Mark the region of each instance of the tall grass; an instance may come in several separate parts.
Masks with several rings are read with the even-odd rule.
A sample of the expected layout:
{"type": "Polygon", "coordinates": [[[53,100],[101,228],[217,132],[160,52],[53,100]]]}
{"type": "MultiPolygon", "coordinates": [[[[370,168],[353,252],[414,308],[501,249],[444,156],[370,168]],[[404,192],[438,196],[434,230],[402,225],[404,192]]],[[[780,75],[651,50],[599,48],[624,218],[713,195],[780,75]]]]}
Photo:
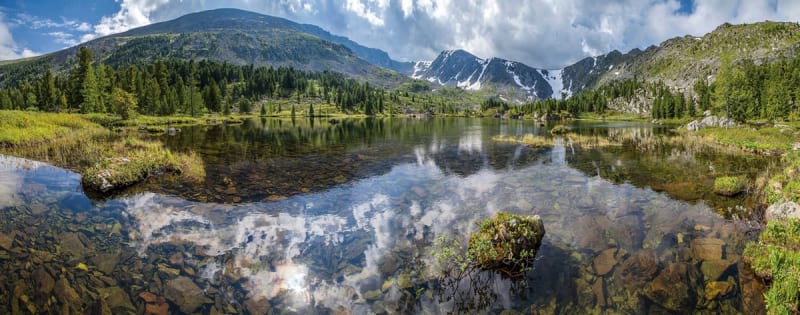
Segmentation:
{"type": "Polygon", "coordinates": [[[29,145],[49,141],[80,131],[102,131],[102,127],[90,121],[81,115],[60,113],[40,113],[16,111],[0,111],[0,146],[7,147],[29,145]]]}

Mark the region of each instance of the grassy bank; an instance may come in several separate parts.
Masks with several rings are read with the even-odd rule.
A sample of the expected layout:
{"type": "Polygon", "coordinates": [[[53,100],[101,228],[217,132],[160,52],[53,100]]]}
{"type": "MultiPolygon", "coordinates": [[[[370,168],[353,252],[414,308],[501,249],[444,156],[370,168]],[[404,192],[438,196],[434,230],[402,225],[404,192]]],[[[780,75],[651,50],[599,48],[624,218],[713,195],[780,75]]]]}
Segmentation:
{"type": "MultiPolygon", "coordinates": [[[[768,314],[797,314],[800,310],[800,218],[791,218],[777,219],[768,223],[765,229],[759,236],[758,241],[748,243],[744,253],[744,258],[757,274],[769,282],[769,289],[765,296],[768,314]]],[[[774,205],[786,202],[800,202],[800,151],[791,151],[782,157],[785,167],[780,173],[774,175],[767,184],[766,191],[768,201],[774,205]]]]}
{"type": "Polygon", "coordinates": [[[178,173],[186,180],[194,182],[201,181],[205,178],[203,162],[199,157],[192,153],[173,152],[157,141],[147,140],[138,132],[112,132],[96,123],[89,115],[4,111],[0,111],[0,137],[3,148],[0,153],[42,161],[73,170],[80,173],[85,187],[95,191],[106,192],[135,184],[149,177],[168,172],[178,173]]]}
{"type": "Polygon", "coordinates": [[[78,132],[98,132],[102,130],[101,126],[94,123],[82,115],[57,113],[34,113],[18,111],[0,111],[0,146],[9,147],[32,145],[52,140],[78,132]]]}
{"type": "Polygon", "coordinates": [[[740,128],[710,128],[702,129],[696,132],[699,135],[705,137],[722,144],[731,146],[755,153],[776,155],[791,150],[794,143],[800,141],[800,136],[795,129],[770,127],[754,129],[755,128],[738,127],[740,128]]]}

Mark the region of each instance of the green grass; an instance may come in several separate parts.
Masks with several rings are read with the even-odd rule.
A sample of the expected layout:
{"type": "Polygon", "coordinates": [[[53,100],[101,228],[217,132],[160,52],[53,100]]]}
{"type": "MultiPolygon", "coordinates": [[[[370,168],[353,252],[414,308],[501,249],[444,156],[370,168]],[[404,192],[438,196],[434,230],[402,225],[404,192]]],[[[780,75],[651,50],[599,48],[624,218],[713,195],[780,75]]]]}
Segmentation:
{"type": "Polygon", "coordinates": [[[564,125],[557,125],[552,128],[551,127],[550,133],[555,135],[560,134],[564,134],[570,131],[570,128],[564,125]]]}
{"type": "Polygon", "coordinates": [[[0,146],[15,146],[30,145],[53,140],[57,138],[65,136],[80,130],[102,130],[100,126],[92,122],[82,115],[58,113],[47,113],[12,111],[0,111],[0,146]]]}
{"type": "Polygon", "coordinates": [[[183,125],[201,124],[205,121],[203,118],[199,118],[187,116],[154,116],[138,115],[132,119],[124,120],[117,116],[96,113],[84,115],[90,120],[103,126],[110,127],[129,127],[152,126],[183,125]]]}
{"type": "MultiPolygon", "coordinates": [[[[482,221],[479,225],[479,230],[470,236],[467,254],[477,265],[483,268],[497,269],[502,270],[509,267],[521,267],[525,269],[535,256],[545,232],[540,219],[535,216],[522,216],[506,212],[499,212],[492,218],[482,221]]],[[[513,272],[518,270],[508,270],[513,272]]]]}
{"type": "Polygon", "coordinates": [[[714,184],[714,192],[720,195],[729,196],[733,196],[742,192],[746,189],[747,185],[745,176],[723,176],[715,179],[714,184]]]}
{"type": "Polygon", "coordinates": [[[778,154],[790,150],[793,144],[799,140],[797,132],[788,128],[776,128],[772,127],[756,129],[746,128],[708,128],[697,131],[697,134],[714,140],[720,143],[756,153],[767,154],[778,154]]]}
{"type": "Polygon", "coordinates": [[[524,144],[529,146],[538,148],[545,147],[549,147],[554,145],[553,141],[542,136],[531,134],[526,134],[521,137],[509,136],[494,136],[491,140],[498,142],[502,142],[518,144],[524,144]]]}
{"type": "Polygon", "coordinates": [[[744,259],[760,277],[770,280],[770,285],[765,297],[768,314],[796,314],[800,309],[800,219],[794,218],[787,220],[769,222],[766,228],[761,234],[758,241],[749,243],[744,252],[744,259]]]}
{"type": "Polygon", "coordinates": [[[770,203],[775,203],[783,201],[789,201],[800,202],[800,152],[796,151],[792,151],[783,156],[782,160],[785,166],[783,170],[779,173],[774,175],[770,180],[766,188],[767,201],[770,203]]]}

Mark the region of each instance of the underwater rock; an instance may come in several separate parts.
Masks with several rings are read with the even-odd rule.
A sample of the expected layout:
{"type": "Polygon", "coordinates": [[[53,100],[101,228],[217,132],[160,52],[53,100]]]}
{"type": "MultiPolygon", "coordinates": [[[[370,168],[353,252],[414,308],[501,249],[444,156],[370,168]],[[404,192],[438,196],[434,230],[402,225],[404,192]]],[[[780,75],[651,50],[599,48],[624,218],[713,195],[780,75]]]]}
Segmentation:
{"type": "Polygon", "coordinates": [[[701,263],[700,268],[705,280],[708,281],[715,281],[719,279],[728,270],[737,262],[730,260],[706,260],[701,263]]]}
{"type": "Polygon", "coordinates": [[[478,266],[487,269],[495,269],[516,272],[521,270],[504,270],[508,268],[524,267],[534,258],[541,244],[545,231],[542,220],[538,215],[530,216],[522,216],[505,212],[500,212],[492,218],[481,222],[479,231],[472,234],[469,241],[468,254],[478,266]]]}
{"type": "Polygon", "coordinates": [[[640,250],[622,262],[615,273],[615,278],[621,280],[616,283],[622,283],[626,288],[631,289],[639,288],[647,281],[653,278],[656,274],[658,272],[659,266],[655,251],[649,250],[640,250]]]}
{"type": "Polygon", "coordinates": [[[12,249],[13,243],[13,237],[8,236],[7,234],[1,233],[0,234],[0,248],[9,251],[12,249]]]}
{"type": "Polygon", "coordinates": [[[90,260],[97,266],[99,271],[100,271],[107,275],[111,275],[111,274],[119,261],[119,254],[115,253],[105,253],[101,254],[98,254],[90,260]]]}
{"type": "Polygon", "coordinates": [[[205,296],[204,292],[189,278],[184,276],[182,276],[175,279],[167,281],[165,286],[164,293],[165,297],[177,305],[183,313],[193,313],[204,304],[214,303],[212,300],[205,296]]]}
{"type": "Polygon", "coordinates": [[[615,248],[611,248],[603,251],[593,260],[593,267],[597,275],[603,276],[607,274],[622,260],[627,253],[625,250],[615,248]]]}
{"type": "Polygon", "coordinates": [[[122,289],[118,287],[111,287],[109,288],[100,288],[99,291],[100,295],[104,297],[106,303],[110,309],[114,314],[135,314],[136,310],[131,302],[129,297],[127,293],[122,289]]]}
{"type": "Polygon", "coordinates": [[[78,309],[81,304],[81,300],[80,296],[70,285],[67,279],[62,277],[55,283],[54,290],[55,295],[60,302],[70,306],[74,309],[78,309]]]}
{"type": "Polygon", "coordinates": [[[76,233],[66,232],[59,235],[60,242],[63,250],[77,258],[82,258],[88,251],[86,247],[81,241],[79,237],[76,233]]]}
{"type": "Polygon", "coordinates": [[[694,305],[693,300],[694,295],[689,286],[690,278],[688,274],[691,266],[685,263],[672,263],[659,273],[645,288],[643,295],[655,303],[669,310],[678,312],[687,310],[694,305]]]}
{"type": "Polygon", "coordinates": [[[691,247],[694,258],[698,260],[718,260],[723,259],[725,242],[723,240],[716,238],[696,238],[691,241],[691,247]]]}
{"type": "Polygon", "coordinates": [[[244,305],[247,311],[251,314],[268,314],[270,310],[270,305],[266,298],[260,297],[251,297],[245,301],[244,305]]]}
{"type": "Polygon", "coordinates": [[[38,268],[31,274],[34,280],[38,287],[38,292],[46,296],[50,294],[54,288],[55,284],[55,281],[51,275],[47,271],[42,268],[38,268]]]}
{"type": "Polygon", "coordinates": [[[708,300],[712,300],[723,297],[727,295],[732,292],[735,285],[731,282],[727,281],[712,281],[707,283],[705,287],[705,298],[708,300]]]}

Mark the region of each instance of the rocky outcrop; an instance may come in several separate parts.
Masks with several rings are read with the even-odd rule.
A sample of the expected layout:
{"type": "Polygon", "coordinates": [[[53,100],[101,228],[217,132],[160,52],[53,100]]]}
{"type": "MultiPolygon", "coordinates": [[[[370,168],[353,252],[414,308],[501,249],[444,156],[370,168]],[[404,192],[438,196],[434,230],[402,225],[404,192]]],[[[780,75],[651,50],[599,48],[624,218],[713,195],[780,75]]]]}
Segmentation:
{"type": "Polygon", "coordinates": [[[705,128],[714,128],[712,127],[727,128],[736,127],[737,123],[731,119],[727,117],[719,117],[712,115],[708,110],[704,114],[704,118],[700,120],[695,120],[691,122],[686,125],[686,129],[692,131],[696,131],[705,128]]]}

